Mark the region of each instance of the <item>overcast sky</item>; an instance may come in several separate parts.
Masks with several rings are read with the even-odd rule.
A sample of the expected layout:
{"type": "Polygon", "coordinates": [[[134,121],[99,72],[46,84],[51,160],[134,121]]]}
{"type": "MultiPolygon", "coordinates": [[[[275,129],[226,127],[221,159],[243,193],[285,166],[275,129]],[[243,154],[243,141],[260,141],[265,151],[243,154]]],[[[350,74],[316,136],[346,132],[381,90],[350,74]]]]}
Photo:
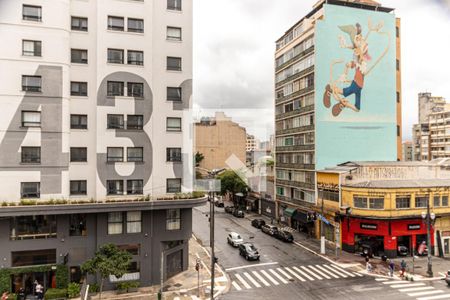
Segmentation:
{"type": "MultiPolygon", "coordinates": [[[[273,131],[274,107],[274,62],[275,40],[282,36],[286,30],[311,10],[312,6],[318,0],[194,0],[194,108],[197,108],[197,114],[209,115],[218,110],[224,111],[245,127],[249,133],[254,134],[263,140],[273,131]]],[[[402,19],[402,30],[401,34],[402,48],[403,140],[411,139],[411,127],[417,120],[417,93],[427,91],[438,96],[443,96],[450,100],[450,0],[381,0],[382,5],[395,8],[395,14],[402,19]]]]}

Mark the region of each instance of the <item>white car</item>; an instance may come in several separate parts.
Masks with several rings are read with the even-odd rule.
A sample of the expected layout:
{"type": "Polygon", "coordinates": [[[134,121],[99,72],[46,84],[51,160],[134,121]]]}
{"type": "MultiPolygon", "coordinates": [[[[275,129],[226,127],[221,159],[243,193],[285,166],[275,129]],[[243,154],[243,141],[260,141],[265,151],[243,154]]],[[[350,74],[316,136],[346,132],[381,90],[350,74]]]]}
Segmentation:
{"type": "Polygon", "coordinates": [[[244,242],[242,238],[238,233],[234,232],[230,232],[227,237],[227,240],[228,244],[232,245],[233,247],[237,247],[244,242]]]}

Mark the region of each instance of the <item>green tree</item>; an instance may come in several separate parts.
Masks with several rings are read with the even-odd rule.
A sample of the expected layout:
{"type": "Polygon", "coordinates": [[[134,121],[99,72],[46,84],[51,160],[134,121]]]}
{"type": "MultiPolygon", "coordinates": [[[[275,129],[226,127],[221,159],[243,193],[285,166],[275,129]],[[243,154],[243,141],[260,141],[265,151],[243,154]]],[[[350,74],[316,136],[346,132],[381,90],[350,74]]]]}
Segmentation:
{"type": "Polygon", "coordinates": [[[94,275],[100,275],[101,279],[99,294],[99,299],[101,299],[101,295],[102,293],[104,280],[112,274],[118,278],[122,277],[126,273],[131,260],[131,254],[126,251],[120,250],[116,245],[112,244],[106,244],[101,246],[93,258],[85,262],[81,267],[81,271],[94,275]]]}
{"type": "Polygon", "coordinates": [[[201,161],[205,160],[204,159],[204,155],[201,153],[197,151],[195,154],[195,166],[198,167],[200,165],[201,161]]]}
{"type": "Polygon", "coordinates": [[[227,170],[222,173],[217,176],[217,177],[221,182],[221,194],[223,195],[227,193],[228,192],[231,194],[232,200],[236,207],[236,201],[235,194],[238,193],[246,193],[248,189],[247,185],[235,171],[231,170],[227,170]]]}

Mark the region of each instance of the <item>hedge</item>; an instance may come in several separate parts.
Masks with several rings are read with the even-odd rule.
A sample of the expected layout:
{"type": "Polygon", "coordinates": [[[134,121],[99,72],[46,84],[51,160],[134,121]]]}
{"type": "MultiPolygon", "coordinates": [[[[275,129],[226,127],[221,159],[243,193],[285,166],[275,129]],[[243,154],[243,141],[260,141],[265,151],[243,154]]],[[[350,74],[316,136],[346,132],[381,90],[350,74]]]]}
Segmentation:
{"type": "Polygon", "coordinates": [[[55,289],[49,288],[45,293],[44,298],[45,300],[56,299],[66,299],[67,295],[67,290],[65,289],[55,289]]]}

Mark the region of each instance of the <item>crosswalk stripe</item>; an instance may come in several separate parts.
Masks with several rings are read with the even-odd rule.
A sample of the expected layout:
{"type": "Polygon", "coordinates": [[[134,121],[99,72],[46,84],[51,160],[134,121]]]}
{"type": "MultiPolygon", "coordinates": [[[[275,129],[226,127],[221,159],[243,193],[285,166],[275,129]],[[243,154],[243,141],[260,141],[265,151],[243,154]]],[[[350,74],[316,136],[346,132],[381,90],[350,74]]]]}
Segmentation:
{"type": "MultiPolygon", "coordinates": [[[[328,265],[323,265],[324,268],[326,268],[332,272],[333,272],[345,278],[349,277],[344,273],[340,272],[340,271],[335,269],[328,265]]],[[[355,277],[354,275],[353,277],[355,277]]]]}
{"type": "Polygon", "coordinates": [[[353,272],[353,274],[357,275],[358,277],[362,277],[365,275],[363,275],[358,272],[353,272]]]}
{"type": "Polygon", "coordinates": [[[268,270],[282,282],[282,283],[286,284],[289,282],[286,280],[277,273],[272,269],[268,270]]]}
{"type": "Polygon", "coordinates": [[[438,294],[445,292],[441,290],[428,290],[430,291],[425,291],[412,293],[408,293],[408,296],[412,296],[413,297],[429,295],[438,294]]]}
{"type": "Polygon", "coordinates": [[[387,281],[390,279],[384,278],[377,278],[374,280],[379,281],[387,281]]]}
{"type": "Polygon", "coordinates": [[[450,299],[450,294],[445,294],[443,295],[439,295],[427,297],[417,298],[417,300],[425,300],[442,299],[450,299]]]}
{"type": "Polygon", "coordinates": [[[255,271],[252,271],[252,272],[259,280],[261,282],[267,287],[271,285],[260,275],[255,271]]]}
{"type": "Polygon", "coordinates": [[[320,265],[316,265],[317,269],[318,268],[324,272],[332,276],[333,277],[338,279],[339,277],[335,274],[326,269],[322,266],[320,265]]]}
{"type": "Polygon", "coordinates": [[[321,276],[327,279],[331,279],[331,277],[330,277],[326,274],[325,274],[319,269],[311,265],[307,266],[312,269],[316,272],[321,276]]]}
{"type": "Polygon", "coordinates": [[[303,282],[307,281],[304,279],[292,270],[290,268],[286,267],[285,267],[286,270],[298,279],[303,282]]]}
{"type": "Polygon", "coordinates": [[[239,291],[243,289],[234,281],[232,281],[232,284],[235,289],[239,291]]]}
{"type": "Polygon", "coordinates": [[[235,274],[236,278],[243,284],[246,289],[251,289],[251,286],[239,275],[241,274],[235,274]]]}
{"type": "Polygon", "coordinates": [[[433,289],[435,288],[430,286],[428,287],[416,287],[403,289],[399,289],[400,292],[415,292],[427,290],[433,289]]]}
{"type": "Polygon", "coordinates": [[[246,272],[242,273],[250,280],[250,282],[258,288],[262,287],[261,286],[257,281],[246,272]]]}
{"type": "Polygon", "coordinates": [[[309,280],[314,281],[315,279],[299,269],[300,268],[294,267],[293,268],[293,269],[309,280]]]}
{"type": "Polygon", "coordinates": [[[293,278],[283,270],[281,268],[277,268],[277,271],[280,273],[289,280],[293,280],[293,278]]]}
{"type": "Polygon", "coordinates": [[[261,270],[261,273],[270,280],[273,284],[278,285],[280,284],[264,270],[261,270]]]}
{"type": "Polygon", "coordinates": [[[301,266],[301,268],[312,275],[319,280],[323,280],[321,279],[323,278],[318,275],[314,273],[310,270],[304,266],[301,266]]]}
{"type": "Polygon", "coordinates": [[[343,269],[337,266],[332,264],[331,266],[330,264],[331,267],[340,271],[352,277],[355,277],[355,274],[359,276],[363,276],[362,275],[358,273],[354,273],[354,274],[343,269]]]}
{"type": "Polygon", "coordinates": [[[412,284],[407,284],[409,285],[401,284],[392,285],[389,287],[396,288],[401,288],[410,287],[423,286],[426,284],[424,283],[416,283],[412,284]]]}
{"type": "Polygon", "coordinates": [[[389,281],[387,282],[382,282],[383,284],[390,285],[399,284],[406,285],[410,283],[407,281],[389,281]]]}

